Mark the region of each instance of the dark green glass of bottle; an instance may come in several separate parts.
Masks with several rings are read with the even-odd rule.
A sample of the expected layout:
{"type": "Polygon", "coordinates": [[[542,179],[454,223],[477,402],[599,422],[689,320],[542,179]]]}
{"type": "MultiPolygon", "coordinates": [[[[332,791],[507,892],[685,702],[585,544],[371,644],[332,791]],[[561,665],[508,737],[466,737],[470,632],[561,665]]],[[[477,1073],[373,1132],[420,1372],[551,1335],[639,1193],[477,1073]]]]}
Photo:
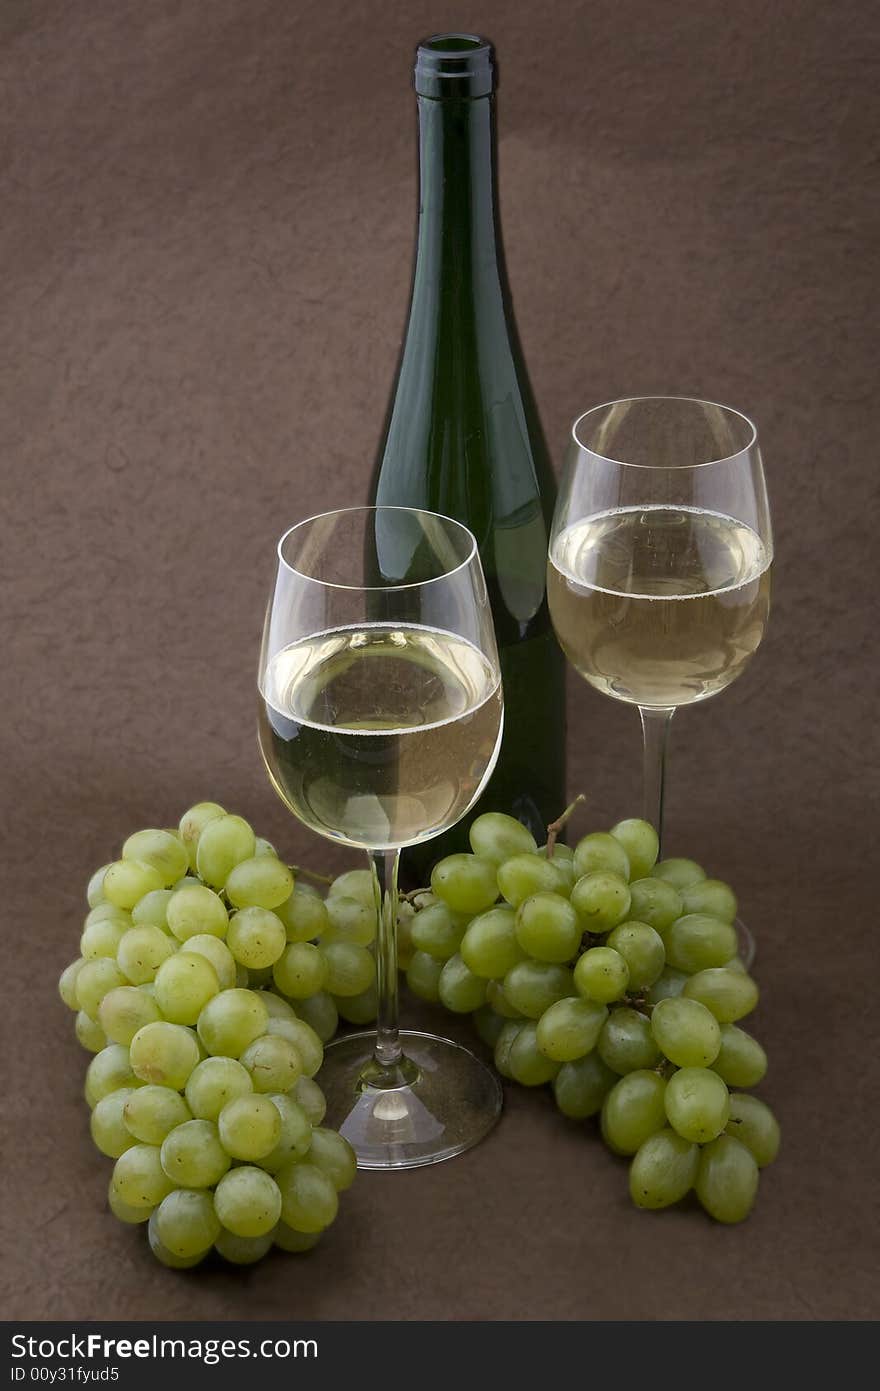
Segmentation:
{"type": "MultiPolygon", "coordinates": [[[[472,35],[446,34],[427,39],[417,49],[415,79],[419,117],[420,193],[417,248],[408,323],[370,492],[372,503],[424,508],[459,519],[476,534],[490,595],[505,693],[505,731],[501,753],[491,780],[471,818],[486,810],[505,811],[528,825],[540,843],[548,824],[565,804],[565,720],[564,661],[551,627],[546,596],[547,547],[555,500],[553,472],[518,341],[502,248],[497,195],[495,113],[496,63],[491,43],[472,35]]],[[[429,846],[431,861],[467,845],[467,822],[429,846]]],[[[424,869],[408,851],[407,878],[419,878],[424,869]]]]}

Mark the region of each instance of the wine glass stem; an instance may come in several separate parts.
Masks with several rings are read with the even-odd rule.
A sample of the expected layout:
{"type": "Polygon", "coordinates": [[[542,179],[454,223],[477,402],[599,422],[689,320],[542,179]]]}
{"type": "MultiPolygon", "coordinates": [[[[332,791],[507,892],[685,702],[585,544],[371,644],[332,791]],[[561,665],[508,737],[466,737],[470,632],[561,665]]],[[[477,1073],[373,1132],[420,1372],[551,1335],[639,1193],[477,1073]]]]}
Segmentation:
{"type": "Polygon", "coordinates": [[[662,854],[665,775],[669,730],[675,707],[645,707],[639,706],[643,737],[644,805],[644,818],[652,824],[657,832],[661,847],[658,854],[662,854]]]}
{"type": "Polygon", "coordinates": [[[377,913],[377,937],[376,952],[378,1001],[375,1058],[379,1068],[394,1068],[403,1059],[399,1035],[397,940],[397,883],[400,852],[395,850],[368,852],[372,872],[377,913]]]}

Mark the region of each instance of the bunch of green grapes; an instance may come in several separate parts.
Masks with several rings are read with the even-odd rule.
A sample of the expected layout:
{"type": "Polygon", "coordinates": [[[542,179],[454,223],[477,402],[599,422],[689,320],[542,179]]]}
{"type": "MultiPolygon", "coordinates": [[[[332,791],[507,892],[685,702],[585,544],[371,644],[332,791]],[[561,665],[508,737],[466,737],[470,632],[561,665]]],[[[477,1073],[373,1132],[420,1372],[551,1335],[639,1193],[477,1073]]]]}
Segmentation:
{"type": "Polygon", "coordinates": [[[87,888],[88,907],[78,958],[61,973],[61,998],[76,1014],[76,1037],[93,1054],[84,1085],[97,1149],[115,1161],[109,1188],[109,1207],[124,1223],[147,1223],[151,1250],[162,1263],[176,1268],[197,1265],[213,1248],[230,1263],[252,1264],[274,1245],[288,1251],[308,1251],[337,1216],[338,1194],[355,1179],[355,1154],[343,1136],[322,1126],[326,1103],[315,1078],[323,1059],[323,1045],[335,1034],[340,1016],[360,1024],[375,1016],[375,961],[370,948],[376,924],[369,873],[353,873],[335,880],[326,899],[295,876],[245,820],[208,801],[187,810],[176,831],[142,830],[127,839],[119,860],[96,871],[87,888]]]}
{"type": "Polygon", "coordinates": [[[599,1115],[603,1140],[616,1155],[630,1156],[630,1194],[638,1207],[659,1208],[674,1204],[694,1188],[705,1211],[721,1222],[738,1222],[748,1215],[756,1197],[759,1168],[773,1161],[779,1148],[779,1127],[768,1105],[747,1092],[763,1079],[768,1064],[763,1048],[739,1023],[757,1004],[758,988],[737,956],[735,893],[689,859],[658,860],[658,837],[647,821],[630,819],[581,839],[574,850],[560,844],[540,849],[529,831],[510,817],[491,812],[476,819],[469,831],[473,854],[454,854],[439,862],[405,934],[406,975],[410,990],[457,1013],[471,1013],[501,1075],[529,1087],[551,1083],[558,1108],[573,1120],[599,1115]]]}

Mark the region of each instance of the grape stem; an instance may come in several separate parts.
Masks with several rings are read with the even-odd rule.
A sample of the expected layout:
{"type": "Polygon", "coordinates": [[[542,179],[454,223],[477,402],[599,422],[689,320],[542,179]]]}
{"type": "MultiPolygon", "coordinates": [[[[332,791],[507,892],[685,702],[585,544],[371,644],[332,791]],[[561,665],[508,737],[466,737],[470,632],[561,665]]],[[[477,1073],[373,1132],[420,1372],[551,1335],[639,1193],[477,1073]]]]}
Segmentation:
{"type": "Polygon", "coordinates": [[[329,885],[333,883],[333,876],[323,874],[300,865],[288,865],[289,868],[295,877],[303,876],[316,882],[329,885]]]}
{"type": "Polygon", "coordinates": [[[556,842],[558,837],[565,827],[568,821],[579,805],[586,801],[586,795],[580,792],[576,797],[566,808],[557,819],[550,823],[547,829],[546,855],[548,859],[552,857],[556,842]]]}

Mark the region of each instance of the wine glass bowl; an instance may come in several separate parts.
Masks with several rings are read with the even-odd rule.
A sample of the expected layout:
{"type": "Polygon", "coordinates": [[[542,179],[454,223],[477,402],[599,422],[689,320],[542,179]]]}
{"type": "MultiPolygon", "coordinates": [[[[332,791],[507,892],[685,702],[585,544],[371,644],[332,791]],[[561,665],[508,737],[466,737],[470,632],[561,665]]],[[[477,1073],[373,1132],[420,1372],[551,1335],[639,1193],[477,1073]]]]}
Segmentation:
{"type": "Polygon", "coordinates": [[[496,1121],[501,1102],[498,1079],[466,1049],[430,1034],[399,1033],[397,1016],[396,887],[400,849],[439,835],[467,814],[482,792],[497,759],[504,722],[499,663],[487,592],[474,538],[463,525],[425,510],[393,507],[359,507],[318,515],[291,528],[279,542],[275,579],[265,621],[259,672],[259,741],[272,784],[297,819],[326,838],[366,851],[372,868],[377,912],[376,964],[378,1007],[376,1034],[353,1034],[329,1045],[320,1079],[328,1104],[327,1121],[351,1141],[363,1168],[411,1167],[449,1157],[477,1142],[496,1121]]]}

